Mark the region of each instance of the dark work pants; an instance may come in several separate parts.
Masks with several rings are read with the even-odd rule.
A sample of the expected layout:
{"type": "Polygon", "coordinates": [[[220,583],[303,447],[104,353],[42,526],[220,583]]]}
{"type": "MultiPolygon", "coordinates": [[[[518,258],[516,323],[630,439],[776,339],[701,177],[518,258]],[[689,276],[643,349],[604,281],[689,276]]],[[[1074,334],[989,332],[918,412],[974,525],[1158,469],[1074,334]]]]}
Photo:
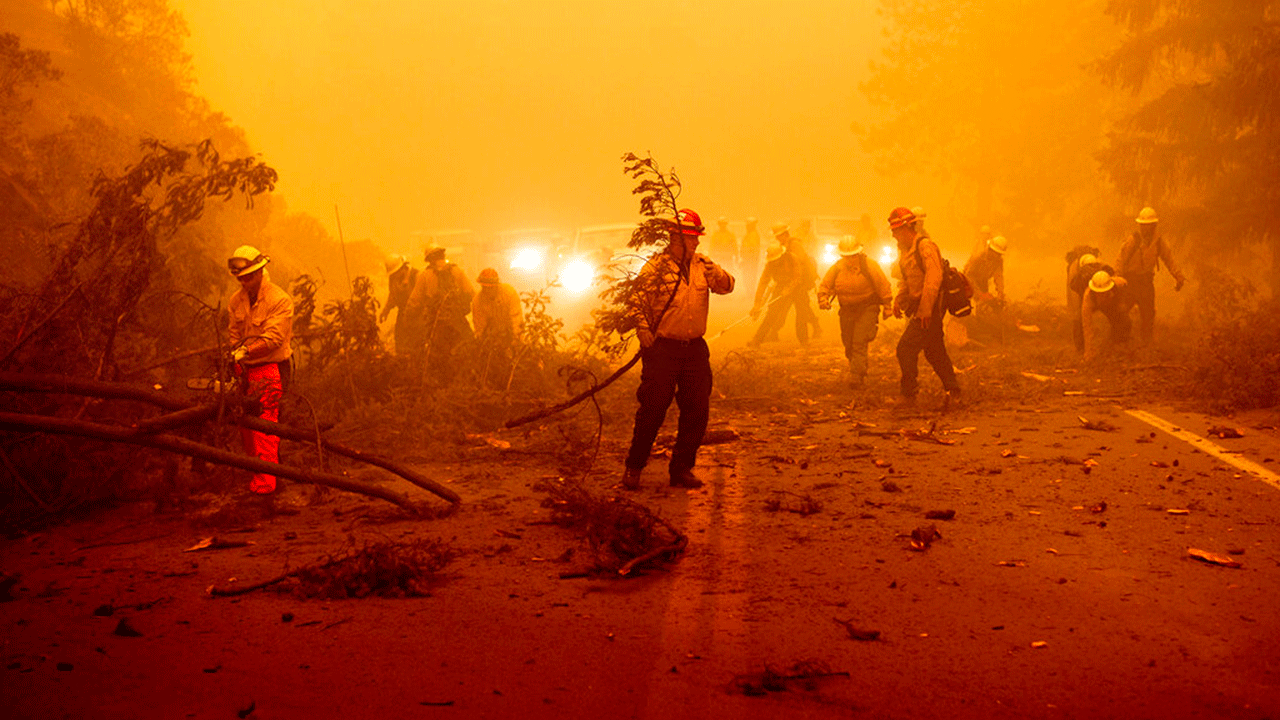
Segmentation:
{"type": "Polygon", "coordinates": [[[909,319],[905,330],[898,343],[896,352],[901,371],[901,392],[903,396],[914,397],[918,391],[918,366],[919,354],[923,351],[926,359],[940,378],[945,391],[960,391],[953,366],[945,347],[941,312],[934,314],[927,329],[923,328],[917,318],[909,319]]]}
{"type": "Polygon", "coordinates": [[[868,370],[868,345],[877,336],[880,306],[873,302],[855,306],[841,306],[839,312],[842,339],[853,379],[858,382],[864,380],[868,370]]]}
{"type": "Polygon", "coordinates": [[[657,338],[651,346],[643,352],[641,378],[637,396],[639,402],[631,444],[626,463],[629,469],[640,469],[645,466],[670,404],[675,399],[679,412],[677,436],[669,468],[670,473],[674,475],[693,468],[696,462],[696,454],[705,434],[709,418],[709,404],[712,387],[712,376],[707,343],[701,337],[687,342],[657,338]]]}
{"type": "Polygon", "coordinates": [[[1136,273],[1125,277],[1129,287],[1130,297],[1138,309],[1139,318],[1138,329],[1141,342],[1150,343],[1152,339],[1155,313],[1154,273],[1136,273]]]}

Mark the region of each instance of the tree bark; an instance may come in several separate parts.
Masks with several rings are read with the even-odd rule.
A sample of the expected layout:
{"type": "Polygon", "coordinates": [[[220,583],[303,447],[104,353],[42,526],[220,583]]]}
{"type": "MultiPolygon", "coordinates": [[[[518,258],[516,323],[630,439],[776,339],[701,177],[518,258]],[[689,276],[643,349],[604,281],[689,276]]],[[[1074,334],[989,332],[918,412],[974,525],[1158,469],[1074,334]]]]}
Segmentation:
{"type": "MultiPolygon", "coordinates": [[[[0,390],[20,392],[45,392],[145,402],[172,412],[137,423],[140,432],[154,433],[209,419],[218,407],[214,404],[200,405],[144,386],[88,380],[70,376],[0,372],[0,390]]],[[[382,468],[454,504],[462,502],[460,496],[449,488],[387,459],[365,453],[321,437],[322,447],[336,454],[382,468]]],[[[316,441],[316,434],[247,415],[234,419],[238,425],[293,441],[312,443],[316,441]]],[[[237,393],[229,393],[223,397],[235,403],[243,403],[247,399],[237,393]]]]}
{"type": "Polygon", "coordinates": [[[185,455],[258,473],[265,473],[287,478],[302,483],[320,485],[385,500],[415,513],[421,509],[406,496],[385,489],[351,480],[343,476],[268,462],[260,459],[215,448],[176,436],[164,434],[146,434],[134,429],[53,417],[4,412],[0,412],[0,429],[25,432],[30,431],[77,436],[149,447],[185,455]]]}

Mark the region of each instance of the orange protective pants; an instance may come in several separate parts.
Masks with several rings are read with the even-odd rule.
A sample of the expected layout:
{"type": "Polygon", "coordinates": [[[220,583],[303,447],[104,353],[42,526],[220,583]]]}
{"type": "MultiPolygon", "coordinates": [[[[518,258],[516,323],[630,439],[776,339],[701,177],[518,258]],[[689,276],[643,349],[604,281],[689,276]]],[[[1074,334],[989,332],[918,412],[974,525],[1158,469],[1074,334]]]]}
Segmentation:
{"type": "MultiPolygon", "coordinates": [[[[258,417],[274,422],[278,421],[280,400],[283,393],[282,381],[278,365],[274,362],[245,368],[242,379],[246,387],[246,395],[259,400],[262,410],[258,417]]],[[[241,428],[242,443],[246,454],[256,457],[267,462],[278,463],[279,437],[247,429],[241,428]]],[[[255,473],[250,481],[250,491],[259,494],[270,494],[276,490],[277,481],[274,475],[255,473]]]]}

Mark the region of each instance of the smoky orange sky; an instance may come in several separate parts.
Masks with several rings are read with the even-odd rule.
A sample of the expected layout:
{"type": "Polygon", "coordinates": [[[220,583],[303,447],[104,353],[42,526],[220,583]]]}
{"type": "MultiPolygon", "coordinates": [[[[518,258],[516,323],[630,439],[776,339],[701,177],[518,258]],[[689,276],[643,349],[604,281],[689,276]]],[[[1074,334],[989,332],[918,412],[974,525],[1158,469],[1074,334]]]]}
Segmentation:
{"type": "Polygon", "coordinates": [[[624,152],[651,153],[665,167],[674,167],[687,186],[681,202],[710,217],[758,215],[764,222],[806,215],[885,215],[894,204],[928,204],[928,197],[907,197],[873,173],[849,125],[868,118],[858,86],[884,38],[875,0],[640,0],[381,0],[171,0],[188,21],[199,92],[246,131],[255,148],[282,173],[278,191],[295,211],[309,212],[335,231],[333,205],[340,205],[346,239],[371,238],[389,248],[409,250],[411,232],[454,228],[488,231],[545,226],[563,229],[634,220],[638,208],[618,159],[624,152]]]}

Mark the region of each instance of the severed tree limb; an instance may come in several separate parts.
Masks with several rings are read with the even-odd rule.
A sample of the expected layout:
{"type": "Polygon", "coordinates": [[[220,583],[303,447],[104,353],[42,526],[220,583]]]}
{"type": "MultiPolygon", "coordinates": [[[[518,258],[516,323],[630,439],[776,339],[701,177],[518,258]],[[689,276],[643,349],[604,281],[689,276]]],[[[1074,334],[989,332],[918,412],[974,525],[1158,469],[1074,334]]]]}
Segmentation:
{"type": "MultiPolygon", "coordinates": [[[[387,459],[360,451],[324,438],[320,437],[321,445],[329,452],[382,468],[454,504],[461,503],[461,498],[454,491],[439,483],[387,459]]],[[[245,416],[236,419],[237,424],[252,430],[274,435],[284,439],[302,442],[315,442],[316,438],[314,433],[300,430],[252,416],[245,416]]]]}
{"type": "Polygon", "coordinates": [[[135,426],[140,433],[149,434],[163,432],[195,423],[202,423],[213,418],[217,413],[218,407],[215,403],[195,406],[139,421],[135,426]]]}
{"type": "MultiPolygon", "coordinates": [[[[0,372],[0,390],[20,392],[42,392],[78,395],[145,402],[172,412],[139,422],[137,427],[139,431],[152,433],[200,421],[204,412],[216,412],[217,404],[195,406],[190,401],[140,385],[98,381],[58,375],[0,372]]],[[[333,453],[382,468],[454,504],[461,503],[461,498],[455,492],[441,484],[387,459],[365,453],[321,437],[323,447],[333,453]]],[[[245,415],[234,420],[243,427],[294,441],[311,443],[316,441],[316,433],[300,430],[252,416],[245,415]]],[[[247,400],[238,394],[224,395],[235,403],[247,400]]]]}
{"type": "Polygon", "coordinates": [[[604,380],[570,399],[560,403],[508,421],[503,426],[507,428],[512,428],[527,424],[567,409],[591,397],[614,382],[633,367],[641,358],[641,353],[637,353],[634,357],[604,380]]]}
{"type": "Polygon", "coordinates": [[[352,480],[343,476],[273,463],[212,447],[183,438],[165,434],[143,434],[134,429],[45,416],[0,412],[0,429],[18,431],[34,431],[83,437],[160,449],[254,472],[275,475],[306,484],[320,485],[385,500],[416,514],[420,508],[408,497],[386,489],[352,480]]]}
{"type": "Polygon", "coordinates": [[[211,597],[230,597],[242,595],[277,584],[309,568],[309,566],[292,570],[270,579],[249,585],[225,589],[219,588],[216,586],[211,586],[206,590],[211,597]]]}

